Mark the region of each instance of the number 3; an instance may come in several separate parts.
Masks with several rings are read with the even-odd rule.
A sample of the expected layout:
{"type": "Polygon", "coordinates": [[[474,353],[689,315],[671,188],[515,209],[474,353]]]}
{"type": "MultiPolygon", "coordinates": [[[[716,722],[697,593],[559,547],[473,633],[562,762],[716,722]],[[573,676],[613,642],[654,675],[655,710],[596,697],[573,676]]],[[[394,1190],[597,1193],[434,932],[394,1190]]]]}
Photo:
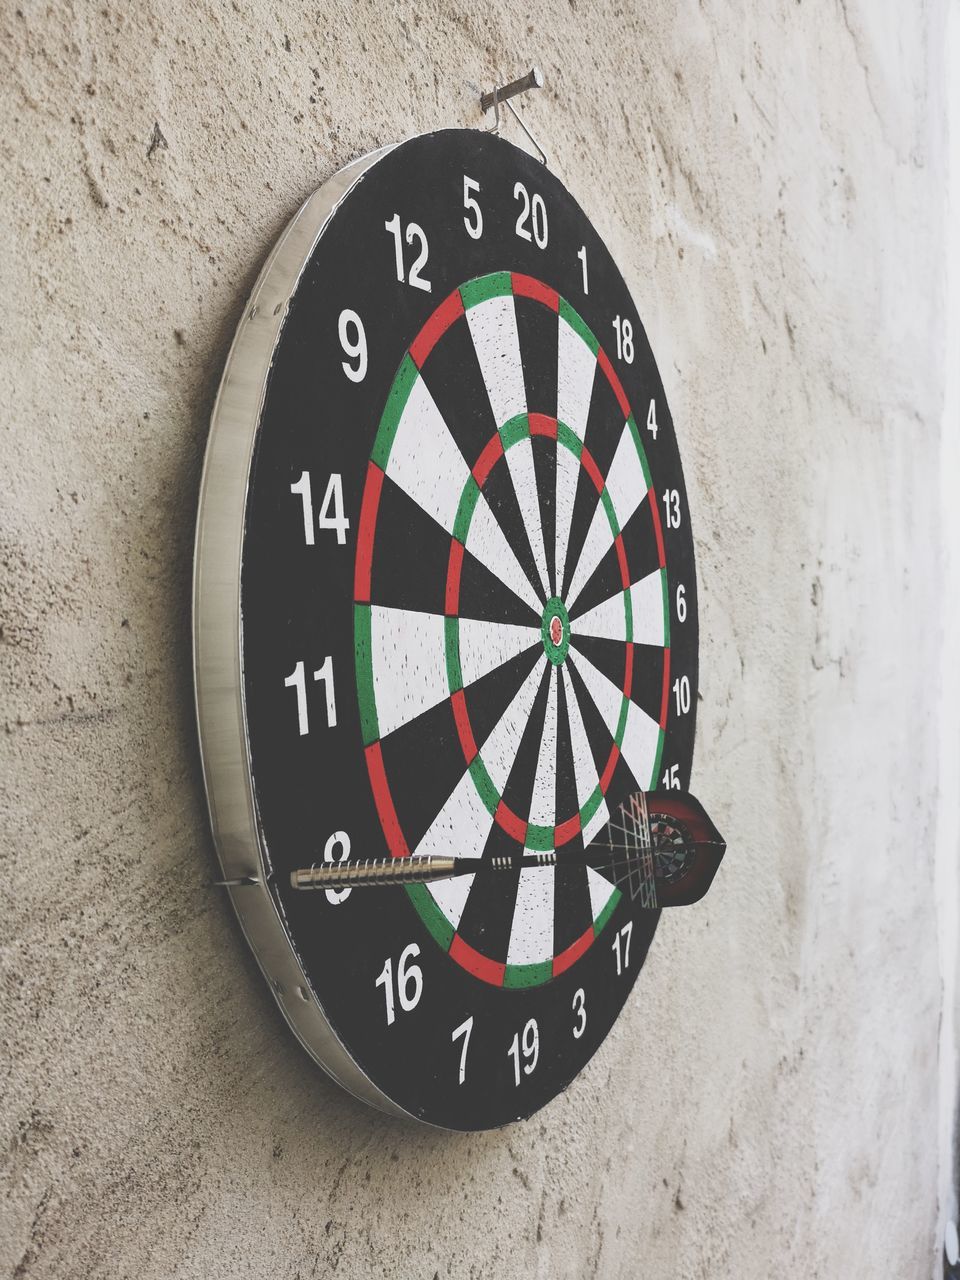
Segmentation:
{"type": "Polygon", "coordinates": [[[572,1006],[574,1011],[578,1016],[578,1020],[577,1024],[573,1029],[573,1036],[578,1039],[581,1038],[585,1031],[587,1021],[585,1009],[585,994],[584,989],[580,988],[575,992],[572,1006]]]}

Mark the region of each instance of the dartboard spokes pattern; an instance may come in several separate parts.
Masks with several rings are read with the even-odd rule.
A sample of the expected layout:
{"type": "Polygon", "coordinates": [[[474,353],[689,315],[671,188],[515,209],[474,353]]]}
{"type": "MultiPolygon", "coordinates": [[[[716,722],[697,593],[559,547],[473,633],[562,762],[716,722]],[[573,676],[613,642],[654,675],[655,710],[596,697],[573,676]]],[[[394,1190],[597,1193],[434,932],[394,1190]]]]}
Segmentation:
{"type": "Polygon", "coordinates": [[[566,300],[531,276],[499,271],[463,283],[436,308],[406,352],[389,392],[368,464],[359,520],[354,583],[355,661],[360,720],[369,777],[386,844],[393,855],[448,853],[477,858],[477,874],[406,889],[422,920],[437,943],[464,969],[495,986],[529,987],[545,983],[571,966],[601,933],[619,900],[619,889],[578,857],[623,793],[656,785],[662,756],[670,682],[670,616],[664,538],[642,439],[619,378],[590,328],[566,300]],[[448,546],[443,615],[405,605],[402,585],[381,573],[377,547],[403,538],[406,527],[425,516],[448,546]],[[405,813],[390,778],[410,752],[418,753],[428,801],[405,813]],[[533,385],[528,347],[539,325],[557,353],[553,386],[533,385]],[[523,851],[558,850],[557,866],[491,873],[492,859],[523,851]]]}

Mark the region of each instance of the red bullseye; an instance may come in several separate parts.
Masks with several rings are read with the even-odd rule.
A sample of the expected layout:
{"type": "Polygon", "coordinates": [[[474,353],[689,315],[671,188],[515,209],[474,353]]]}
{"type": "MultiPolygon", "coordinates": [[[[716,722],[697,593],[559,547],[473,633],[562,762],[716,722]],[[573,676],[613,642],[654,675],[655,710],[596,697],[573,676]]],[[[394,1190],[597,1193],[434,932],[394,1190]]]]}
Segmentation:
{"type": "Polygon", "coordinates": [[[550,621],[549,628],[550,637],[553,644],[558,647],[562,644],[564,633],[563,624],[561,619],[558,615],[554,615],[550,621]]]}

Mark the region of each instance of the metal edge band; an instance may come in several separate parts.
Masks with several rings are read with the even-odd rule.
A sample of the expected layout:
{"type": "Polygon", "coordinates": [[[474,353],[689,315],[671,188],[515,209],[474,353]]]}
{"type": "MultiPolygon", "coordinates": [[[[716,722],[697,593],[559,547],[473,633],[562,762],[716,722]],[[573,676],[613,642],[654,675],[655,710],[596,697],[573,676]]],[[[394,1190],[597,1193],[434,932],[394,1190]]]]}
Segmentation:
{"type": "Polygon", "coordinates": [[[240,583],[244,521],[250,467],[271,364],[290,301],[309,258],[338,205],[369,169],[395,148],[393,144],[367,154],[335,173],[303,203],[272,249],[254,287],[231,346],[212,415],[201,484],[195,543],[193,594],[193,651],[196,715],[211,829],[225,880],[256,875],[258,883],[227,889],[243,932],[291,1029],[311,1057],[342,1087],[362,1101],[395,1116],[418,1120],[376,1087],[352,1059],[323,1014],[274,899],[265,882],[269,867],[259,833],[252,783],[243,688],[240,583]]]}

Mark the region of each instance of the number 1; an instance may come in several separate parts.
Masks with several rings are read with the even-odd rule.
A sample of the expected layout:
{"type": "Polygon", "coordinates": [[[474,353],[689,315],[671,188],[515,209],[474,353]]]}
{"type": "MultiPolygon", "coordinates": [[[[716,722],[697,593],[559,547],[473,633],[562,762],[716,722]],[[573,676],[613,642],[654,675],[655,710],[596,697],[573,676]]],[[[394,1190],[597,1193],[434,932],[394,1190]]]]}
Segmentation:
{"type": "Polygon", "coordinates": [[[332,655],[328,655],[319,669],[314,671],[313,675],[314,681],[323,683],[325,691],[326,701],[327,721],[330,728],[336,727],[337,719],[333,674],[333,666],[332,655]]]}
{"type": "Polygon", "coordinates": [[[396,273],[398,282],[404,282],[404,269],[400,217],[396,212],[393,217],[384,223],[385,229],[393,234],[394,238],[396,273]]]}
{"type": "Polygon", "coordinates": [[[291,493],[297,494],[301,497],[303,512],[304,533],[306,545],[313,546],[315,541],[313,527],[313,514],[310,475],[305,469],[297,481],[289,486],[291,493]]]}
{"type": "Polygon", "coordinates": [[[295,667],[293,673],[284,680],[285,687],[292,687],[296,688],[299,732],[300,736],[306,736],[309,731],[304,669],[304,661],[299,661],[295,667]]]}
{"type": "Polygon", "coordinates": [[[589,293],[588,284],[588,273],[586,247],[582,245],[577,255],[580,260],[582,265],[583,285],[583,290],[585,295],[589,293]]]}

